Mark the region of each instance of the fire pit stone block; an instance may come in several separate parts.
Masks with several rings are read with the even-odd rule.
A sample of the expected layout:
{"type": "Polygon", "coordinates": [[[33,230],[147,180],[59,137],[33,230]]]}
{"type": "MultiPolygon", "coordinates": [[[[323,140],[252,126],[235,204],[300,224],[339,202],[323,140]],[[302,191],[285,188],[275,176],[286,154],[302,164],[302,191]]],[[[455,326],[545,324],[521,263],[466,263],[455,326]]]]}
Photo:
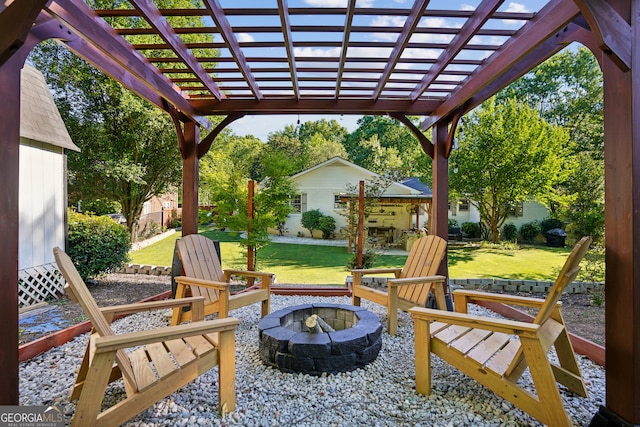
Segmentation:
{"type": "Polygon", "coordinates": [[[276,367],[285,372],[300,372],[313,375],[328,373],[346,372],[362,367],[376,359],[382,345],[382,327],[377,316],[361,307],[346,305],[319,303],[295,306],[273,312],[262,319],[259,324],[260,356],[265,364],[276,367]],[[309,333],[304,321],[315,313],[336,331],[321,333],[309,333]]]}

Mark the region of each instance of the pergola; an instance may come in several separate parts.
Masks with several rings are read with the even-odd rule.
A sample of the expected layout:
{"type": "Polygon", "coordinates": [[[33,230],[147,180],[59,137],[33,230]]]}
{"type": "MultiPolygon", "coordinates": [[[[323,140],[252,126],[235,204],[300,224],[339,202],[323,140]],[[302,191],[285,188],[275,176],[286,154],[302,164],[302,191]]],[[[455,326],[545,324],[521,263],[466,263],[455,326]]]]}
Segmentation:
{"type": "Polygon", "coordinates": [[[448,162],[459,117],[575,40],[589,48],[598,60],[604,74],[606,207],[606,360],[607,400],[597,419],[640,425],[640,332],[640,233],[640,95],[634,91],[640,87],[640,2],[631,0],[540,0],[531,12],[510,12],[503,0],[471,0],[463,2],[415,0],[403,7],[376,7],[373,0],[344,0],[339,8],[336,1],[271,0],[267,1],[196,0],[190,9],[159,9],[152,0],[123,0],[117,9],[95,10],[80,0],[3,0],[0,4],[0,94],[2,101],[0,175],[2,202],[0,206],[0,305],[0,322],[5,328],[5,339],[0,349],[0,362],[4,379],[0,388],[0,405],[18,405],[17,297],[18,233],[18,182],[20,70],[33,46],[46,39],[55,39],[170,115],[176,125],[178,145],[183,159],[183,234],[197,233],[198,161],[225,126],[243,115],[284,113],[389,114],[413,130],[424,151],[433,159],[433,234],[447,237],[448,162]],[[174,17],[202,17],[202,26],[173,26],[174,17]],[[407,115],[423,115],[422,130],[433,129],[428,139],[407,119],[407,115]],[[226,116],[220,125],[212,130],[207,115],[226,116]],[[190,34],[208,35],[208,42],[191,42],[190,34]]]}

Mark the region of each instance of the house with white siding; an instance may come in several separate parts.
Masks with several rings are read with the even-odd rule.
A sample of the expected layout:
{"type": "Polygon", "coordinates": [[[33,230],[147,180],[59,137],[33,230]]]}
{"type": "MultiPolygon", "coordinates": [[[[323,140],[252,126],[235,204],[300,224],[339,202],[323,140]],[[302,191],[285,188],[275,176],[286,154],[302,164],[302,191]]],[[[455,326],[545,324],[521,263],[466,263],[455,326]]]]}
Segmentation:
{"type": "MultiPolygon", "coordinates": [[[[285,223],[285,235],[309,236],[309,231],[301,225],[302,214],[307,211],[317,209],[325,215],[331,215],[336,221],[336,235],[341,228],[348,228],[348,221],[345,215],[348,206],[344,199],[349,188],[357,188],[360,181],[370,181],[381,176],[339,157],[335,157],[292,176],[291,179],[299,192],[293,196],[291,201],[294,211],[285,223]]],[[[388,243],[398,242],[405,231],[422,228],[427,220],[432,193],[425,194],[423,188],[416,188],[400,182],[394,182],[387,188],[379,199],[371,215],[367,216],[365,226],[369,229],[369,234],[383,239],[388,243]]]]}
{"type": "MultiPolygon", "coordinates": [[[[348,221],[345,214],[348,207],[344,197],[348,188],[357,188],[359,181],[370,181],[379,177],[379,175],[339,157],[335,157],[290,177],[298,190],[297,194],[292,195],[291,202],[294,212],[290,214],[285,224],[285,235],[309,237],[309,231],[302,226],[301,221],[303,212],[318,209],[322,214],[332,216],[336,221],[336,236],[340,237],[339,229],[348,227],[348,221]]],[[[370,237],[375,237],[387,243],[397,244],[402,242],[406,234],[428,228],[428,224],[432,193],[430,188],[412,177],[390,185],[378,200],[371,214],[364,221],[370,237]]],[[[519,228],[522,224],[536,220],[541,220],[549,216],[549,212],[542,204],[532,201],[515,205],[511,216],[507,219],[507,223],[513,223],[519,228]]],[[[448,215],[450,219],[455,219],[460,226],[467,221],[477,223],[481,220],[477,208],[468,200],[464,199],[450,202],[448,215]]],[[[314,238],[322,234],[318,231],[314,238]]]]}
{"type": "MultiPolygon", "coordinates": [[[[525,201],[514,204],[509,216],[504,223],[513,223],[519,230],[522,225],[536,220],[539,221],[549,217],[551,212],[543,205],[535,201],[525,201]]],[[[480,219],[480,214],[476,206],[468,199],[461,199],[448,202],[448,215],[449,219],[455,219],[460,227],[465,222],[479,223],[480,219]]]]}
{"type": "Polygon", "coordinates": [[[65,150],[81,151],[72,141],[41,72],[26,64],[21,73],[20,138],[19,214],[19,257],[18,262],[20,289],[19,295],[21,306],[49,298],[52,292],[62,291],[62,284],[58,279],[52,249],[56,246],[65,247],[65,239],[67,195],[66,190],[66,159],[65,150]]]}

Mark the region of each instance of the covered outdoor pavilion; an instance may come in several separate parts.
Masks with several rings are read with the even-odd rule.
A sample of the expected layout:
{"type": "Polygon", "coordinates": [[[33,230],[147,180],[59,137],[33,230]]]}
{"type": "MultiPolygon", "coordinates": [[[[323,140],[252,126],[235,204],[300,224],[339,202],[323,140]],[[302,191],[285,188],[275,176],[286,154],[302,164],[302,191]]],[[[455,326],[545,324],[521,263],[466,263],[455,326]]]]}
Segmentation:
{"type": "Polygon", "coordinates": [[[2,204],[0,208],[0,302],[0,319],[6,338],[0,349],[0,364],[4,377],[0,390],[0,405],[18,405],[18,309],[17,305],[19,117],[20,71],[31,49],[42,40],[55,39],[173,117],[183,160],[183,234],[197,233],[198,159],[205,154],[222,128],[243,115],[297,113],[390,114],[413,130],[425,152],[433,159],[433,234],[447,237],[448,162],[456,126],[462,115],[575,40],[590,48],[604,72],[606,213],[606,314],[607,402],[600,416],[620,422],[640,425],[640,311],[640,203],[640,2],[631,0],[541,0],[532,12],[512,13],[501,0],[466,1],[467,7],[454,10],[437,9],[445,2],[414,0],[405,8],[362,7],[359,0],[344,0],[345,7],[311,7],[288,0],[250,1],[204,0],[193,8],[159,10],[151,0],[129,0],[116,10],[94,10],[81,0],[5,0],[0,3],[0,110],[2,204]],[[204,16],[202,27],[172,27],[171,16],[204,16]],[[434,129],[430,140],[411,124],[406,115],[423,115],[422,130],[434,129]],[[210,43],[186,43],[182,37],[188,34],[211,34],[210,43]],[[207,115],[225,115],[221,125],[211,130],[207,115]],[[136,28],[124,26],[122,16],[138,17],[136,28]],[[198,52],[218,48],[220,56],[200,57],[198,52]],[[146,43],[138,43],[132,39],[141,34],[151,35],[146,43]],[[518,24],[507,28],[496,25],[506,19],[518,24]],[[454,22],[447,26],[436,23],[454,22]]]}

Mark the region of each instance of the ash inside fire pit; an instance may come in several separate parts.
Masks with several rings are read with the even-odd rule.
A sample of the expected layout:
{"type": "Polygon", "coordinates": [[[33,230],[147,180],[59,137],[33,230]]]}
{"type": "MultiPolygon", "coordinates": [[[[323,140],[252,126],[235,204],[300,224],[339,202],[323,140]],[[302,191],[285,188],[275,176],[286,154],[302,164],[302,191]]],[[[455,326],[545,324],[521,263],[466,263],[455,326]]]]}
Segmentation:
{"type": "Polygon", "coordinates": [[[382,344],[381,337],[382,328],[378,317],[361,307],[333,304],[312,304],[291,307],[274,312],[264,317],[259,323],[260,355],[263,362],[286,372],[299,372],[314,375],[351,371],[364,366],[376,359],[382,344]],[[313,314],[326,323],[325,327],[320,329],[331,332],[310,332],[305,322],[313,314]]]}

